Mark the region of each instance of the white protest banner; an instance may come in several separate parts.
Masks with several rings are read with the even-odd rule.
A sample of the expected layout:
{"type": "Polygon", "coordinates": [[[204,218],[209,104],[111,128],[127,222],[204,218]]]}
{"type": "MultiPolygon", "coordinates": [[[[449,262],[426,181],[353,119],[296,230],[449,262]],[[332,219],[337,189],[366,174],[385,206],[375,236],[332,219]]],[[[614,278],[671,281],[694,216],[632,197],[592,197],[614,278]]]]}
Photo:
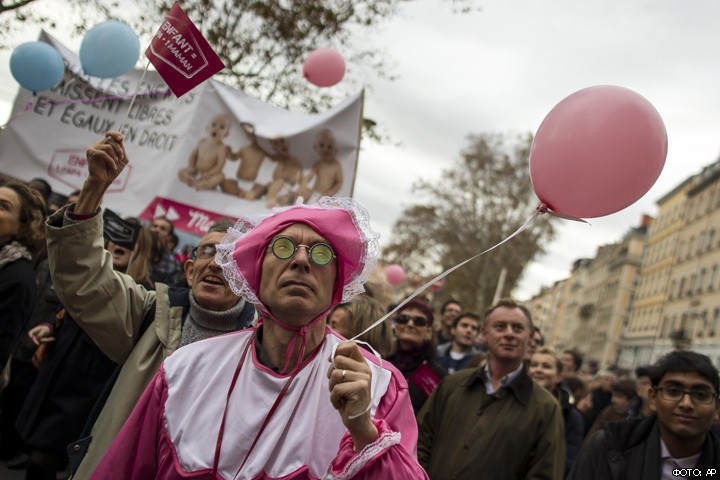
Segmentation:
{"type": "Polygon", "coordinates": [[[102,205],[122,215],[133,215],[148,219],[161,215],[169,217],[178,229],[201,236],[217,218],[266,213],[269,208],[293,203],[300,194],[309,204],[322,195],[351,196],[355,177],[363,97],[361,91],[329,111],[314,115],[299,114],[266,104],[212,78],[178,99],[157,73],[149,70],[140,86],[141,71],[135,70],[110,80],[82,77],[78,56],[45,32],[40,38],[57,48],[68,64],[65,80],[52,90],[35,95],[22,89],[16,98],[11,119],[0,137],[0,172],[25,181],[35,177],[44,177],[56,192],[66,194],[81,187],[87,175],[86,148],[103,137],[106,131],[120,128],[127,114],[128,118],[123,129],[130,164],[107,192],[102,205]],[[138,96],[128,115],[128,107],[137,85],[138,96]]]}

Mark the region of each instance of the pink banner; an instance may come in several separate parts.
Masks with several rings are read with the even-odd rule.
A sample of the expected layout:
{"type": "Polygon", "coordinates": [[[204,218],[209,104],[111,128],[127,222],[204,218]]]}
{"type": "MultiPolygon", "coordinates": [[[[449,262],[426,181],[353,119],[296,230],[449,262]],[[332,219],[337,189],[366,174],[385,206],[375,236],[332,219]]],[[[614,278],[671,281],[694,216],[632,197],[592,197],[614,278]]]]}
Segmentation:
{"type": "Polygon", "coordinates": [[[173,222],[174,228],[198,236],[203,236],[208,230],[213,223],[222,218],[231,218],[236,221],[238,219],[185,204],[169,199],[156,196],[140,215],[141,219],[151,221],[155,218],[160,217],[165,217],[173,222]]]}
{"type": "Polygon", "coordinates": [[[145,54],[177,97],[181,96],[226,67],[201,33],[181,8],[176,1],[152,41],[145,54]]]}

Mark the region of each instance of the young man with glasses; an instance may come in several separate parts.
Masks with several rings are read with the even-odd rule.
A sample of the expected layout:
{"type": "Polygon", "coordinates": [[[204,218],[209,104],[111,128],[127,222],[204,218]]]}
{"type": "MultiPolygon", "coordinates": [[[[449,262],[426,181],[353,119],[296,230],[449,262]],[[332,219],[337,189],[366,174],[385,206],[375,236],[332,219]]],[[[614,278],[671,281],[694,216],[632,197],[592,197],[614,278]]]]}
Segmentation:
{"type": "MultiPolygon", "coordinates": [[[[175,479],[188,478],[287,479],[330,478],[377,479],[381,478],[422,479],[427,477],[415,458],[416,427],[404,381],[398,370],[340,337],[325,325],[325,318],[332,308],[364,291],[363,285],[375,267],[379,246],[365,210],[352,200],[323,197],[314,205],[298,205],[276,210],[269,217],[243,217],[222,240],[211,240],[216,249],[210,286],[228,285],[233,293],[257,307],[260,319],[254,328],[209,338],[181,348],[165,359],[125,424],[93,474],[92,479],[175,479]],[[216,275],[219,267],[225,279],[216,275]]],[[[97,149],[104,151],[96,161],[110,166],[117,173],[127,161],[120,134],[110,133],[97,149]]],[[[196,255],[209,256],[212,249],[201,244],[196,255]]]]}
{"type": "Polygon", "coordinates": [[[583,448],[569,476],[573,480],[631,480],[635,479],[666,480],[681,478],[720,478],[720,438],[711,428],[720,413],[720,401],[717,396],[720,391],[720,377],[707,356],[690,351],[674,351],[659,359],[653,367],[650,377],[652,386],[649,393],[652,409],[656,414],[648,417],[607,425],[591,439],[590,443],[583,448]]]}

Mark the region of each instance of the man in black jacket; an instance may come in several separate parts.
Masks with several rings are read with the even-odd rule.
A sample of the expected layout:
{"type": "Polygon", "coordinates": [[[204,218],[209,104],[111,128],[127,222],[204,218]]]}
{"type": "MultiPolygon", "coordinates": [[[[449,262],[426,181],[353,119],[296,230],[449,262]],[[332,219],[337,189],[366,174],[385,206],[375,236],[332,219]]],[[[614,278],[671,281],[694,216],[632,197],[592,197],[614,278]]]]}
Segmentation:
{"type": "Polygon", "coordinates": [[[633,479],[662,480],[674,478],[720,478],[720,438],[711,428],[714,420],[720,412],[720,401],[717,396],[720,389],[720,377],[707,356],[688,351],[674,351],[664,356],[654,365],[651,377],[652,387],[650,391],[651,405],[656,414],[649,417],[606,425],[603,430],[599,431],[582,450],[569,476],[568,480],[616,480],[633,479]]]}

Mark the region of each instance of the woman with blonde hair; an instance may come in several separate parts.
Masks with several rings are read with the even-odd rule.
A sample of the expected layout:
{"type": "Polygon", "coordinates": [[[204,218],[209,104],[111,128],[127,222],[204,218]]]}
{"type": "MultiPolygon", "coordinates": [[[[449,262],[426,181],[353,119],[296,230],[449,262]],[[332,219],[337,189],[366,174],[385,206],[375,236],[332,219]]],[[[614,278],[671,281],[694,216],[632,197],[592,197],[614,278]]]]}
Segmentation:
{"type": "MultiPolygon", "coordinates": [[[[373,297],[362,294],[354,298],[351,302],[339,305],[333,309],[328,317],[328,322],[333,330],[346,338],[351,338],[363,331],[385,314],[381,306],[373,297]]],[[[388,319],[357,339],[369,343],[384,359],[393,354],[394,348],[393,336],[390,321],[388,319]]]]}
{"type": "Polygon", "coordinates": [[[562,362],[556,351],[548,347],[539,347],[530,359],[530,365],[528,371],[529,376],[537,383],[555,396],[558,400],[562,410],[565,428],[566,454],[565,475],[568,474],[573,462],[580,450],[583,441],[584,429],[584,421],[580,413],[575,406],[575,400],[569,390],[561,380],[562,362]]]}

